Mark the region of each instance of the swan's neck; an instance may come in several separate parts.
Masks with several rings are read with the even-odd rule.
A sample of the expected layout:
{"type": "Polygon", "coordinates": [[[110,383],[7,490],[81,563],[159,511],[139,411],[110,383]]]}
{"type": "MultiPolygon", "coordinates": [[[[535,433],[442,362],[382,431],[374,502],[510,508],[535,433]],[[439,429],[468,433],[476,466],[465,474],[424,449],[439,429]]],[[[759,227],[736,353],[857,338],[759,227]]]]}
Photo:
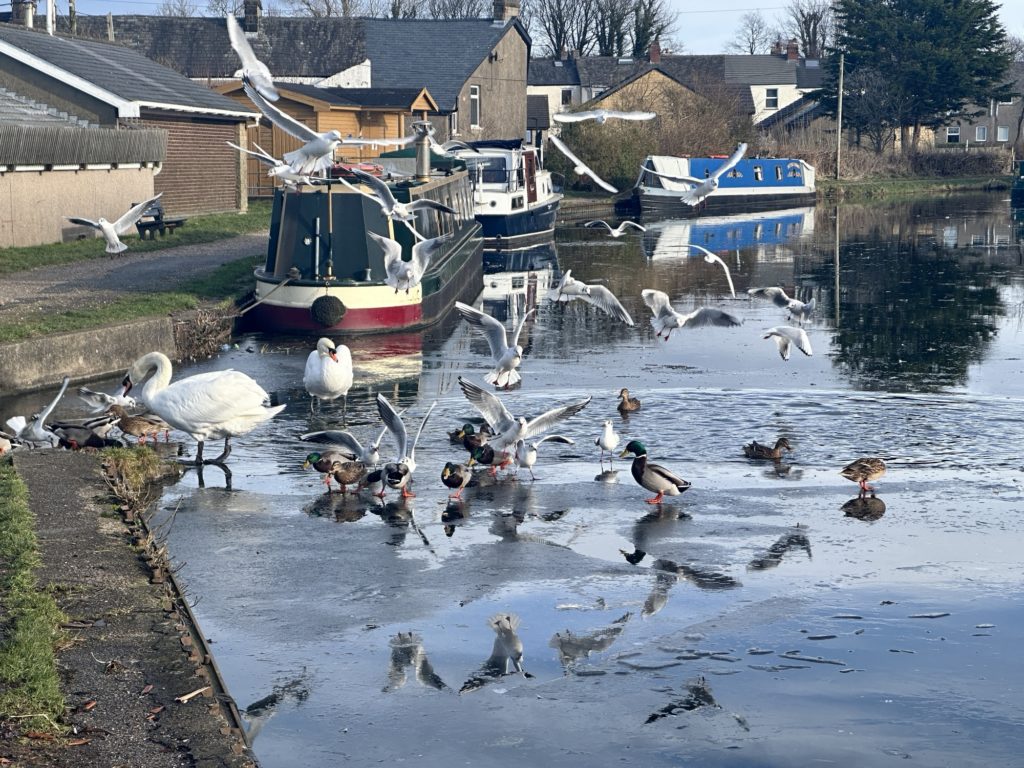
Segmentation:
{"type": "Polygon", "coordinates": [[[143,372],[153,371],[142,387],[142,398],[147,403],[155,396],[169,385],[172,377],[172,365],[168,357],[158,352],[153,352],[144,356],[138,363],[143,372]]]}

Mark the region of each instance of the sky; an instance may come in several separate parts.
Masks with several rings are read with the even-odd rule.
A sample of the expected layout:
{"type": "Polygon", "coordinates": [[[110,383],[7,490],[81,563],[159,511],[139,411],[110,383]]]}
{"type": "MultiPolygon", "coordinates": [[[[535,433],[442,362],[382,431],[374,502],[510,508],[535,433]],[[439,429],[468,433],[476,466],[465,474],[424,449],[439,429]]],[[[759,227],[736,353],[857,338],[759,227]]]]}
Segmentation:
{"type": "MultiPolygon", "coordinates": [[[[713,11],[706,0],[667,0],[669,6],[678,13],[676,39],[685,46],[684,53],[695,54],[722,53],[735,35],[744,14],[756,10],[771,22],[781,19],[787,6],[786,0],[775,0],[766,5],[759,5],[749,0],[715,0],[713,11]]],[[[109,11],[115,14],[143,13],[155,13],[163,0],[76,0],[77,13],[104,15],[109,11]]],[[[1024,0],[1006,0],[999,11],[1000,18],[1007,32],[1024,38],[1024,0]]],[[[67,0],[56,0],[58,11],[67,14],[67,0]]],[[[39,0],[39,13],[43,12],[45,0],[39,0]]],[[[0,7],[9,6],[9,0],[0,0],[0,7]]],[[[198,5],[205,5],[205,0],[192,0],[198,5]]]]}

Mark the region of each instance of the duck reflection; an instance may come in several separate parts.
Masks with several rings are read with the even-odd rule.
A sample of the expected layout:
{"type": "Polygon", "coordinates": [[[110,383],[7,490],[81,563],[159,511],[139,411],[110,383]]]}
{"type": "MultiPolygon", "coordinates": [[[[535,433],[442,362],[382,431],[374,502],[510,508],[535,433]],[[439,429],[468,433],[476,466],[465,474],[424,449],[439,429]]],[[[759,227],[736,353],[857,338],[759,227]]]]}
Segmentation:
{"type": "Polygon", "coordinates": [[[450,499],[447,504],[446,508],[442,511],[441,520],[445,535],[450,538],[454,535],[456,528],[464,523],[469,516],[469,504],[464,500],[458,500],[450,499]]]}
{"type": "Polygon", "coordinates": [[[355,522],[363,518],[367,511],[365,503],[356,496],[328,493],[319,496],[301,509],[305,514],[315,517],[325,517],[332,518],[337,522],[355,522]]]}
{"type": "Polygon", "coordinates": [[[765,469],[764,476],[775,479],[793,480],[793,481],[802,479],[803,470],[795,467],[791,464],[786,464],[780,460],[772,462],[768,469],[765,469]]]}
{"type": "Polygon", "coordinates": [[[491,617],[488,621],[488,625],[496,634],[491,653],[478,670],[460,687],[460,693],[467,693],[478,689],[504,676],[517,673],[529,678],[534,677],[523,668],[523,644],[516,631],[521,621],[516,614],[502,613],[491,617]]]}
{"type": "Polygon", "coordinates": [[[566,671],[570,671],[578,660],[587,658],[591,653],[603,651],[610,647],[622,632],[632,615],[631,611],[627,613],[615,620],[607,627],[601,628],[586,634],[576,634],[567,629],[564,633],[556,633],[549,643],[550,647],[554,648],[558,651],[560,660],[566,671]]]}
{"type": "Polygon", "coordinates": [[[424,650],[421,636],[411,632],[406,633],[400,632],[390,639],[391,654],[388,675],[389,682],[382,690],[386,693],[395,691],[403,687],[407,681],[407,670],[411,668],[417,682],[421,685],[439,690],[445,690],[449,688],[434,670],[424,650]]]}
{"type": "Polygon", "coordinates": [[[865,521],[874,521],[880,519],[886,513],[886,505],[883,500],[879,498],[873,493],[868,496],[859,496],[851,499],[844,503],[840,508],[845,516],[854,518],[865,521]]]}
{"type": "Polygon", "coordinates": [[[803,549],[806,553],[809,560],[812,556],[810,542],[806,535],[798,532],[784,535],[769,547],[765,553],[752,559],[747,566],[747,570],[764,570],[778,566],[786,554],[792,550],[803,549]]]}

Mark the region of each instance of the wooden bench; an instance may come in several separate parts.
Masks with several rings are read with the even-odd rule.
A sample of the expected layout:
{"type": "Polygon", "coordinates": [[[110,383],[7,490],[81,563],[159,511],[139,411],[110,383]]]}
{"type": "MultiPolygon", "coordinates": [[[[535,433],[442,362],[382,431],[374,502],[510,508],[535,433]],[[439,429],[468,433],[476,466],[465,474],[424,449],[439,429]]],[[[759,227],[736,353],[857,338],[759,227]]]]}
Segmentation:
{"type": "Polygon", "coordinates": [[[164,210],[160,200],[156,200],[143,212],[142,216],[135,224],[141,239],[154,239],[157,232],[163,237],[168,231],[173,232],[177,227],[184,226],[188,218],[183,217],[167,218],[164,214],[164,210]]]}

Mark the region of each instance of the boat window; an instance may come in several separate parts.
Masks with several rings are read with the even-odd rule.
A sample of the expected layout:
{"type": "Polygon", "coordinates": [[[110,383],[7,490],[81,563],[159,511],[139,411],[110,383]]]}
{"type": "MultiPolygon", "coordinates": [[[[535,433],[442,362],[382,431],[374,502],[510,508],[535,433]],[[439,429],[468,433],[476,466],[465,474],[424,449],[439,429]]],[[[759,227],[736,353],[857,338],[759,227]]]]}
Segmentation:
{"type": "Polygon", "coordinates": [[[504,184],[507,180],[507,176],[503,157],[485,157],[477,160],[473,165],[477,168],[483,183],[497,183],[504,184]]]}
{"type": "Polygon", "coordinates": [[[743,174],[739,169],[734,168],[727,173],[727,177],[732,178],[742,178],[743,174]]]}
{"type": "Polygon", "coordinates": [[[802,178],[802,172],[799,167],[794,167],[790,169],[788,176],[792,178],[802,178]]]}
{"type": "Polygon", "coordinates": [[[525,278],[522,276],[513,276],[511,280],[511,288],[514,290],[519,289],[523,289],[525,286],[525,278]]]}
{"type": "Polygon", "coordinates": [[[524,196],[517,196],[512,199],[511,207],[513,210],[520,209],[524,207],[524,196]]]}
{"type": "Polygon", "coordinates": [[[761,166],[755,165],[753,169],[754,180],[759,182],[763,180],[763,170],[761,166]]]}
{"type": "Polygon", "coordinates": [[[775,173],[776,179],[781,181],[783,178],[783,172],[781,167],[776,165],[775,169],[775,173]]]}

